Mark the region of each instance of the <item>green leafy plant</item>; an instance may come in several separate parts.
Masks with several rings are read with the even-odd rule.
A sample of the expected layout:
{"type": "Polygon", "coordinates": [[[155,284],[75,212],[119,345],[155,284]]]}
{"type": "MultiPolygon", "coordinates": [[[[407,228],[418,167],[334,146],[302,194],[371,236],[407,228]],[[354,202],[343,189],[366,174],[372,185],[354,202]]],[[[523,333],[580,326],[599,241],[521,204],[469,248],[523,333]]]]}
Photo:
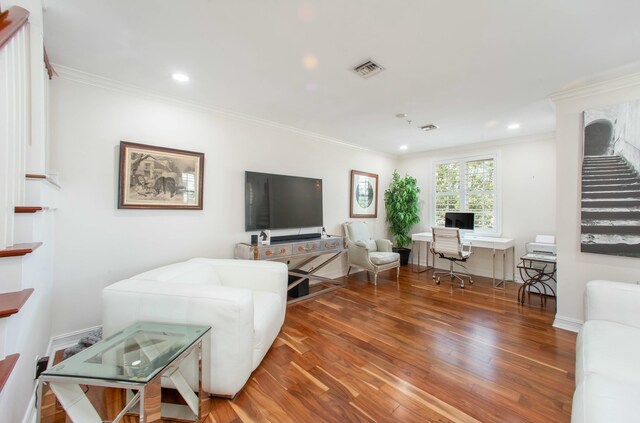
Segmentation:
{"type": "Polygon", "coordinates": [[[402,179],[396,169],[392,176],[392,180],[389,187],[384,194],[384,199],[386,211],[386,221],[390,226],[390,230],[394,237],[396,246],[402,248],[411,243],[411,238],[409,232],[413,226],[420,221],[418,196],[420,189],[417,185],[416,179],[406,174],[402,179]]]}

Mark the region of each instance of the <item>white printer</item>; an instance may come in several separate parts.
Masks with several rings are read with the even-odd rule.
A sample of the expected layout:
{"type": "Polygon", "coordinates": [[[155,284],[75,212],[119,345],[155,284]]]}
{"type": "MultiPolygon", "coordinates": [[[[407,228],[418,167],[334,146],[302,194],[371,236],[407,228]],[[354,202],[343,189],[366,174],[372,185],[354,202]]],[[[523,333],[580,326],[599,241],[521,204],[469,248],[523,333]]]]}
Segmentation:
{"type": "Polygon", "coordinates": [[[536,260],[554,262],[556,261],[557,248],[555,242],[555,237],[550,235],[537,235],[535,241],[526,244],[526,255],[521,258],[523,259],[536,260]]]}

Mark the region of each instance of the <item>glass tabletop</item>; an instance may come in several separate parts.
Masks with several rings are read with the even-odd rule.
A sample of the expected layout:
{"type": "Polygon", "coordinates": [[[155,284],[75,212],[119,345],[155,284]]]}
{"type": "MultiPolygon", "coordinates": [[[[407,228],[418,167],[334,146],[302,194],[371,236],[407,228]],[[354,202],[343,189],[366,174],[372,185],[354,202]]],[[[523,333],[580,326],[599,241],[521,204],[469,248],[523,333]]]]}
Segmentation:
{"type": "Polygon", "coordinates": [[[539,253],[528,253],[521,257],[521,260],[527,260],[545,262],[551,263],[555,263],[557,260],[557,256],[553,254],[539,253]]]}
{"type": "Polygon", "coordinates": [[[146,383],[151,379],[210,330],[209,326],[182,325],[159,323],[141,322],[133,325],[107,338],[63,361],[42,374],[46,376],[61,376],[109,380],[137,383],[146,383]]]}

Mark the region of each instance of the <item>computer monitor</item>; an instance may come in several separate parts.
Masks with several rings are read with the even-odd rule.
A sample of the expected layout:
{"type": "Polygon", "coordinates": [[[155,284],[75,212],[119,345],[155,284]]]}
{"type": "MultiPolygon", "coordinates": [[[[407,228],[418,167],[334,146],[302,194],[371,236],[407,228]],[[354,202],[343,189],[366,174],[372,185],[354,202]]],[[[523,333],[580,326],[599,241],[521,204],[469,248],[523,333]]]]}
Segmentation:
{"type": "Polygon", "coordinates": [[[474,230],[474,213],[460,212],[446,212],[445,215],[445,227],[458,228],[461,230],[472,231],[474,230]]]}

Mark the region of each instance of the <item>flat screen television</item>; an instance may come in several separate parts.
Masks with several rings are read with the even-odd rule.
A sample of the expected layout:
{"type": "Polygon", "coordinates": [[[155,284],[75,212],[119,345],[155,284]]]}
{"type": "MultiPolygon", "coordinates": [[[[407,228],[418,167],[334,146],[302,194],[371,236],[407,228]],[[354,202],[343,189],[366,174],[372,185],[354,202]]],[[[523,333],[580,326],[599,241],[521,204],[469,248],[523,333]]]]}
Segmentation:
{"type": "Polygon", "coordinates": [[[446,212],[445,215],[445,227],[458,228],[462,230],[474,230],[474,213],[462,212],[446,212]]]}
{"type": "Polygon", "coordinates": [[[319,227],[323,226],[322,179],[262,173],[245,171],[245,231],[319,227]]]}

